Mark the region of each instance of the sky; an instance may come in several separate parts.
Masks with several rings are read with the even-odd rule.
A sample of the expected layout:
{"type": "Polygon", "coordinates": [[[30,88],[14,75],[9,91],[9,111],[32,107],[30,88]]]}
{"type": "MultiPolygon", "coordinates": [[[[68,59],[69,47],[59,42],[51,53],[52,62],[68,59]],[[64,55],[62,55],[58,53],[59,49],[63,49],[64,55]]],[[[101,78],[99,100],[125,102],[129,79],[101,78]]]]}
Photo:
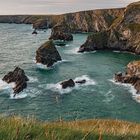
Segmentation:
{"type": "Polygon", "coordinates": [[[73,12],[87,10],[99,9],[108,8],[124,7],[125,6],[132,2],[138,1],[140,0],[0,0],[0,15],[4,15],[27,14],[59,14],[73,12]]]}

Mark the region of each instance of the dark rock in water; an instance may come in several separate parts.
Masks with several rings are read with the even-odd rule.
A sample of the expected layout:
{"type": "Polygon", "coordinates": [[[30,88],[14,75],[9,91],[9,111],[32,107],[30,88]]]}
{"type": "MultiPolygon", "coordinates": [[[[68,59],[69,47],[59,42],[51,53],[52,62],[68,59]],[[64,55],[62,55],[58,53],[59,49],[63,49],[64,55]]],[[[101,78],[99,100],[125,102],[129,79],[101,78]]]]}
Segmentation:
{"type": "Polygon", "coordinates": [[[36,63],[40,63],[47,66],[47,67],[51,67],[55,62],[60,61],[62,60],[60,55],[55,46],[55,45],[51,39],[50,41],[48,41],[45,43],[39,48],[38,49],[36,52],[36,63]]]}
{"type": "Polygon", "coordinates": [[[13,88],[15,95],[24,90],[27,86],[27,81],[29,81],[28,77],[25,75],[24,70],[20,69],[22,68],[16,67],[14,71],[8,73],[8,74],[4,76],[2,80],[8,83],[10,83],[14,82],[15,83],[15,87],[13,88]]]}
{"type": "Polygon", "coordinates": [[[69,87],[74,87],[75,85],[74,81],[71,79],[69,79],[69,80],[61,82],[60,85],[62,85],[62,88],[65,89],[69,87]]]}
{"type": "Polygon", "coordinates": [[[35,30],[31,33],[34,34],[38,34],[36,30],[35,30]]]}
{"type": "Polygon", "coordinates": [[[120,73],[120,72],[114,75],[116,76],[114,77],[116,82],[127,83],[133,85],[134,87],[137,91],[137,93],[140,93],[140,61],[136,61],[129,63],[127,66],[126,73],[124,74],[120,73]]]}
{"type": "Polygon", "coordinates": [[[61,31],[56,31],[58,32],[52,31],[52,33],[49,39],[58,40],[68,41],[72,41],[73,39],[73,38],[72,34],[63,32],[61,31]]]}
{"type": "Polygon", "coordinates": [[[97,50],[101,50],[105,48],[106,48],[108,40],[107,37],[108,39],[108,33],[106,32],[98,32],[100,33],[95,33],[89,36],[88,37],[86,42],[82,45],[80,46],[82,47],[80,47],[78,52],[82,52],[80,53],[85,52],[89,52],[97,50]]]}
{"type": "Polygon", "coordinates": [[[85,78],[84,80],[75,81],[75,83],[83,84],[87,83],[86,82],[85,78]]]}

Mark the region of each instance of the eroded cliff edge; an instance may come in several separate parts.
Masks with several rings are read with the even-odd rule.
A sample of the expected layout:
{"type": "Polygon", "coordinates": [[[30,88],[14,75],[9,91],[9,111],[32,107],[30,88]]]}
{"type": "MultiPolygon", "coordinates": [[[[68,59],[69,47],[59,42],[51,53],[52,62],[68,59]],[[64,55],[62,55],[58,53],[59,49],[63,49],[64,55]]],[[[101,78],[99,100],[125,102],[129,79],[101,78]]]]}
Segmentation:
{"type": "Polygon", "coordinates": [[[118,18],[114,20],[112,24],[107,30],[96,33],[94,33],[88,37],[85,43],[80,47],[79,52],[92,51],[97,50],[101,50],[105,49],[112,50],[126,51],[138,54],[140,54],[140,14],[140,2],[136,2],[127,6],[124,11],[118,18]]]}

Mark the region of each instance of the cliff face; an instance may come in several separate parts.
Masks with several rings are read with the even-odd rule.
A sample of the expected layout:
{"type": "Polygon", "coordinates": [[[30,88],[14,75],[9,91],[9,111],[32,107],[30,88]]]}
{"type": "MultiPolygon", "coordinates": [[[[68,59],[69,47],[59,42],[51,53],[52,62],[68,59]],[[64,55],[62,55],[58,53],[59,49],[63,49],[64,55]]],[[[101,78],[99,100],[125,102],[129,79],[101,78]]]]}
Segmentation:
{"type": "MultiPolygon", "coordinates": [[[[120,14],[120,16],[114,20],[111,26],[105,31],[106,33],[106,38],[103,38],[105,37],[98,34],[100,33],[94,33],[93,35],[89,36],[86,42],[80,47],[79,51],[81,52],[86,51],[86,48],[91,51],[101,49],[99,48],[105,49],[118,50],[123,51],[127,51],[132,52],[138,54],[140,54],[140,38],[139,40],[140,32],[140,2],[136,2],[129,5],[125,8],[124,13],[120,14]],[[96,44],[96,39],[98,36],[98,41],[103,40],[105,40],[106,44],[107,45],[102,44],[102,46],[98,46],[97,42],[96,44]]],[[[102,34],[101,31],[100,34],[102,34]]]]}
{"type": "Polygon", "coordinates": [[[74,33],[77,32],[96,32],[108,29],[112,23],[119,15],[123,13],[124,9],[123,8],[119,8],[117,9],[109,9],[97,10],[85,11],[73,13],[66,14],[60,15],[47,15],[42,16],[36,15],[32,16],[28,15],[18,16],[0,16],[0,23],[15,23],[19,24],[22,23],[29,24],[33,24],[33,27],[37,29],[46,29],[50,27],[54,27],[53,30],[57,30],[61,31],[74,33]]]}

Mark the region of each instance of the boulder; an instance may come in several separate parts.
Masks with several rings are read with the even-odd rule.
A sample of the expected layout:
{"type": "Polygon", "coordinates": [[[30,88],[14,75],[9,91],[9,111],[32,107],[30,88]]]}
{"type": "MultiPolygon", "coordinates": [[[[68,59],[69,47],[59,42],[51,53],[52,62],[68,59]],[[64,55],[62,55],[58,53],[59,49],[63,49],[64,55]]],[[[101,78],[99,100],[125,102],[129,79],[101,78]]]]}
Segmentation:
{"type": "Polygon", "coordinates": [[[62,85],[62,88],[65,89],[69,87],[74,87],[75,85],[74,81],[71,79],[64,81],[59,84],[62,85]]]}
{"type": "Polygon", "coordinates": [[[51,67],[52,65],[58,61],[61,61],[62,60],[60,55],[55,46],[55,45],[52,40],[46,42],[42,45],[41,45],[36,52],[36,63],[40,63],[47,66],[47,67],[51,67]]]}
{"type": "Polygon", "coordinates": [[[20,69],[22,68],[16,67],[14,71],[9,72],[8,74],[4,76],[2,80],[8,83],[10,83],[14,82],[15,83],[15,87],[13,88],[15,95],[19,93],[24,90],[27,86],[27,81],[29,81],[28,77],[25,75],[24,70],[20,69]]]}

